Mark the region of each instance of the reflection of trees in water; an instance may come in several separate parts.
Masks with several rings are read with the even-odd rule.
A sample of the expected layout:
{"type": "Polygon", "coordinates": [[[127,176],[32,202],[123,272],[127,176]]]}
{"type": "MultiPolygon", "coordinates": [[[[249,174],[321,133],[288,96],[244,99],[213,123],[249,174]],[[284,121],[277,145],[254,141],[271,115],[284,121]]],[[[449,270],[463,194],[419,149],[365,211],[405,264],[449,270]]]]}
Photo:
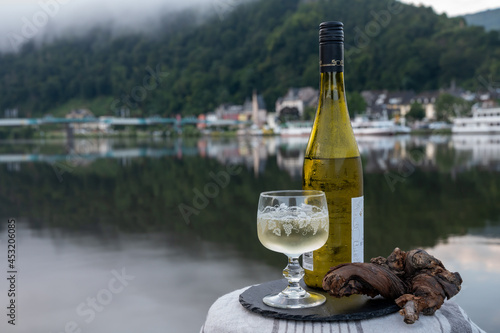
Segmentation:
{"type": "Polygon", "coordinates": [[[216,242],[231,244],[246,252],[253,251],[269,256],[258,240],[255,230],[258,193],[278,188],[297,188],[301,184],[292,182],[286,173],[280,172],[275,163],[267,163],[266,171],[256,180],[252,171],[245,168],[237,176],[231,176],[228,185],[221,189],[215,198],[210,198],[207,206],[191,217],[189,226],[184,220],[179,210],[180,203],[192,206],[196,190],[203,192],[205,184],[214,182],[209,173],[223,171],[226,167],[214,160],[197,157],[186,157],[180,160],[173,158],[137,158],[123,168],[117,160],[99,160],[89,166],[64,175],[64,181],[60,183],[50,165],[39,163],[24,164],[20,172],[12,173],[0,166],[0,197],[3,203],[0,209],[0,216],[24,217],[37,228],[60,229],[68,232],[87,233],[97,236],[105,234],[107,239],[115,232],[138,233],[161,232],[187,235],[195,242],[197,237],[216,242]]]}
{"type": "Polygon", "coordinates": [[[500,179],[496,177],[492,179],[491,174],[480,172],[476,170],[463,172],[460,177],[454,180],[449,173],[435,172],[426,172],[418,170],[396,186],[394,192],[389,191],[387,183],[384,178],[371,175],[365,176],[365,203],[366,207],[365,228],[365,238],[366,244],[371,244],[376,246],[367,246],[367,256],[378,255],[379,251],[384,248],[384,253],[389,253],[395,246],[412,247],[420,246],[429,247],[434,246],[438,240],[446,239],[449,235],[464,235],[470,227],[484,228],[488,220],[500,221],[500,210],[497,203],[500,198],[500,179]]]}
{"type": "MultiPolygon", "coordinates": [[[[117,232],[138,234],[154,232],[183,235],[195,242],[197,238],[231,245],[252,256],[268,256],[268,251],[263,248],[257,238],[255,229],[256,207],[259,193],[267,190],[300,188],[301,181],[282,171],[275,159],[268,159],[264,169],[256,179],[252,169],[243,168],[240,173],[231,177],[228,184],[196,214],[192,215],[190,225],[186,224],[179,211],[179,204],[194,205],[195,190],[203,191],[205,185],[214,181],[209,174],[224,170],[225,166],[214,159],[190,156],[179,159],[171,157],[155,158],[135,158],[124,166],[118,160],[101,159],[86,167],[64,175],[64,182],[59,182],[50,165],[39,163],[24,164],[19,172],[12,173],[4,166],[0,166],[0,216],[26,218],[34,228],[54,230],[54,237],[63,237],[74,232],[86,233],[109,242],[117,232]]],[[[433,246],[438,241],[451,235],[464,234],[471,228],[484,228],[486,221],[499,221],[500,178],[489,172],[476,169],[465,170],[454,180],[449,173],[432,169],[419,168],[395,186],[393,192],[382,173],[365,173],[365,258],[388,253],[395,247],[433,246]]],[[[280,152],[279,148],[276,153],[297,158],[297,150],[280,152]]]]}

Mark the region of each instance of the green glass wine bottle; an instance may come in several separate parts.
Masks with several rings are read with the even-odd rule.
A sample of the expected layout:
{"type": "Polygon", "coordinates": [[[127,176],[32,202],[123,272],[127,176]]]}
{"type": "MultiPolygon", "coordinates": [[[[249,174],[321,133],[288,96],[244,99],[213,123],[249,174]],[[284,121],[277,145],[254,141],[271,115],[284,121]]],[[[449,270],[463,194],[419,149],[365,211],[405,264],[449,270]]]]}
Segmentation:
{"type": "Polygon", "coordinates": [[[330,268],[338,264],[352,262],[363,262],[363,179],[361,159],[350,121],[346,100],[343,71],[344,65],[344,40],[343,23],[333,21],[321,23],[319,36],[320,62],[320,90],[319,103],[312,130],[307,146],[303,168],[303,189],[314,189],[324,191],[328,202],[330,230],[328,239],[325,245],[316,251],[304,254],[303,259],[303,267],[305,271],[304,282],[311,287],[321,288],[323,278],[330,268]]]}

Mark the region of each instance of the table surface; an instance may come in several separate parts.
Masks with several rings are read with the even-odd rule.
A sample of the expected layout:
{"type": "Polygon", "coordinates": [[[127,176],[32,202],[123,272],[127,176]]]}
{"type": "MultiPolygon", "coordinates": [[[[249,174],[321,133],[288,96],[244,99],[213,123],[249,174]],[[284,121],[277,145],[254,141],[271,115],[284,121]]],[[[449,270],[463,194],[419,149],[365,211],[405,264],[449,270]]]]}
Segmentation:
{"type": "Polygon", "coordinates": [[[454,301],[446,301],[441,308],[432,316],[421,316],[417,322],[411,325],[405,324],[401,315],[397,312],[383,316],[364,320],[320,321],[305,320],[301,321],[264,317],[245,308],[239,303],[239,296],[250,287],[245,287],[222,296],[214,302],[209,310],[204,324],[199,333],[302,333],[347,333],[389,333],[394,332],[431,333],[437,332],[450,333],[486,333],[470,320],[465,312],[454,301]]]}

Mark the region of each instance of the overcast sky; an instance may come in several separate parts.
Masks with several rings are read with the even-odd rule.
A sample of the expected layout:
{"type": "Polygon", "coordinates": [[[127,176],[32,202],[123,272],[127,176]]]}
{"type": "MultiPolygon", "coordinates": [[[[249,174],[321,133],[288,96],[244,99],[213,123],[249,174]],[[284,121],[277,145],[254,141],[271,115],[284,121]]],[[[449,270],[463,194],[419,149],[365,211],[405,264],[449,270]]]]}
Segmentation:
{"type": "Polygon", "coordinates": [[[473,13],[490,9],[500,8],[500,1],[496,0],[415,0],[402,0],[402,2],[417,5],[422,4],[433,7],[436,12],[440,14],[445,13],[449,16],[455,16],[473,13]]]}
{"type": "MultiPolygon", "coordinates": [[[[245,0],[0,0],[0,50],[15,50],[21,42],[46,36],[46,31],[57,34],[64,33],[68,31],[80,31],[93,26],[97,23],[111,23],[112,27],[119,29],[126,27],[133,27],[144,30],[153,29],[159,17],[158,12],[172,11],[191,6],[204,7],[203,11],[217,14],[221,17],[237,4],[245,0]]],[[[444,12],[451,16],[476,12],[488,9],[500,7],[500,0],[403,0],[403,2],[417,4],[423,3],[427,6],[432,6],[438,14],[444,12]]]]}

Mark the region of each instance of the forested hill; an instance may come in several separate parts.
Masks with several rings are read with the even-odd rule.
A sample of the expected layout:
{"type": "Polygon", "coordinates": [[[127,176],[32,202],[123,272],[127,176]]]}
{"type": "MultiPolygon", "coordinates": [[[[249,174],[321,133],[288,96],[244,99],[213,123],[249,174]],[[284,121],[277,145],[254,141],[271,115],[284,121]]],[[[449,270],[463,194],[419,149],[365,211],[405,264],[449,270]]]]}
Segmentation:
{"type": "Polygon", "coordinates": [[[452,80],[466,88],[479,89],[482,81],[477,77],[500,78],[500,40],[498,31],[484,32],[482,27],[468,27],[462,18],[448,18],[444,15],[437,15],[429,8],[412,6],[388,0],[332,0],[328,1],[270,0],[257,0],[244,3],[223,15],[215,15],[197,26],[186,23],[195,20],[190,12],[165,23],[170,28],[151,36],[137,34],[113,38],[106,29],[97,28],[83,38],[67,38],[39,47],[31,43],[24,46],[18,54],[0,54],[0,109],[18,107],[21,115],[39,116],[60,107],[95,105],[92,110],[97,115],[112,114],[116,108],[129,107],[133,115],[170,115],[178,113],[194,115],[210,111],[223,102],[242,103],[255,89],[263,95],[270,110],[278,96],[282,96],[289,87],[318,86],[318,23],[328,20],[342,20],[345,24],[346,46],[346,86],[351,92],[366,89],[387,89],[391,90],[412,89],[418,91],[448,86],[452,80]]]}

